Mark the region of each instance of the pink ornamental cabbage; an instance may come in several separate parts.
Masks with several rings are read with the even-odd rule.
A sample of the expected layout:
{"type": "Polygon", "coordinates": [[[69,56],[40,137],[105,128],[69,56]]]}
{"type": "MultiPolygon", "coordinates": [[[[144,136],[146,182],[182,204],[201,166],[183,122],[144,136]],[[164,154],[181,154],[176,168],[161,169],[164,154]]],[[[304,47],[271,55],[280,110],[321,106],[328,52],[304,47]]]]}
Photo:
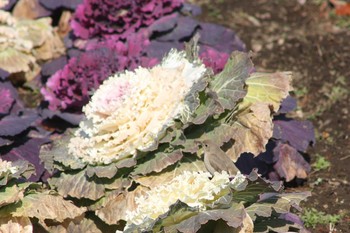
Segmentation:
{"type": "Polygon", "coordinates": [[[41,90],[45,100],[49,102],[49,109],[73,112],[81,112],[81,108],[88,103],[90,94],[98,88],[105,79],[113,74],[127,69],[131,70],[139,66],[149,67],[155,65],[158,61],[155,59],[151,59],[144,56],[141,49],[149,42],[146,40],[142,41],[140,36],[136,35],[131,37],[127,44],[117,41],[108,40],[103,42],[90,43],[86,46],[88,50],[77,57],[71,58],[68,63],[64,68],[58,71],[52,76],[48,80],[45,87],[41,90]]]}
{"type": "Polygon", "coordinates": [[[136,32],[141,27],[151,25],[155,20],[174,11],[174,10],[182,5],[183,0],[116,0],[112,1],[108,0],[84,0],[82,4],[78,6],[71,23],[71,26],[75,35],[83,39],[89,39],[95,37],[103,37],[107,38],[111,36],[119,38],[125,38],[129,36],[129,34],[136,32]]]}

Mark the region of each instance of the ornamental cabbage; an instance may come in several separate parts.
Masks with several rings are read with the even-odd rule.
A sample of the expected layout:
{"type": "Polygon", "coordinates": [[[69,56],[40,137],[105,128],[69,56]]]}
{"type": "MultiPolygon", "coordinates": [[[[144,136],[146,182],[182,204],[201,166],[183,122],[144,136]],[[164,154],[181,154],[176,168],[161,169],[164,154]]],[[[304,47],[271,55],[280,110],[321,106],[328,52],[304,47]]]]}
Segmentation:
{"type": "Polygon", "coordinates": [[[77,7],[71,23],[71,26],[75,35],[83,39],[89,39],[95,37],[107,37],[127,38],[131,34],[137,31],[141,27],[150,25],[157,19],[167,14],[171,13],[175,9],[181,6],[183,0],[132,0],[128,1],[120,0],[111,1],[105,0],[84,0],[82,4],[77,7]]]}
{"type": "Polygon", "coordinates": [[[89,163],[97,163],[107,164],[128,157],[136,155],[136,151],[146,151],[157,147],[158,143],[164,136],[166,129],[174,125],[176,120],[180,120],[183,124],[187,124],[187,118],[195,109],[196,105],[190,101],[197,87],[203,82],[207,69],[201,64],[192,63],[185,58],[185,53],[173,50],[160,64],[150,69],[138,68],[133,72],[127,71],[123,73],[114,75],[104,82],[92,97],[91,101],[82,109],[87,119],[80,124],[80,129],[75,132],[75,136],[69,141],[69,153],[80,158],[89,163]]]}
{"type": "Polygon", "coordinates": [[[65,66],[48,79],[46,86],[40,89],[46,101],[49,101],[49,110],[58,110],[72,112],[81,112],[82,106],[88,103],[91,93],[98,88],[101,83],[108,77],[113,74],[128,69],[133,69],[140,65],[147,67],[156,64],[156,59],[146,58],[142,52],[142,47],[149,43],[143,39],[142,35],[134,35],[128,39],[128,43],[117,42],[110,40],[94,43],[90,43],[87,51],[80,54],[76,57],[71,58],[65,66]]]}
{"type": "Polygon", "coordinates": [[[239,173],[230,182],[230,178],[227,172],[215,173],[213,177],[209,172],[196,172],[186,171],[167,183],[145,192],[145,194],[137,197],[134,199],[138,207],[134,210],[126,213],[127,224],[144,225],[147,219],[156,220],[161,215],[169,211],[169,207],[177,201],[179,200],[191,207],[198,208],[198,210],[205,211],[207,208],[209,203],[213,202],[228,193],[228,188],[238,189],[243,187],[238,187],[247,181],[246,180],[245,176],[239,173]]]}

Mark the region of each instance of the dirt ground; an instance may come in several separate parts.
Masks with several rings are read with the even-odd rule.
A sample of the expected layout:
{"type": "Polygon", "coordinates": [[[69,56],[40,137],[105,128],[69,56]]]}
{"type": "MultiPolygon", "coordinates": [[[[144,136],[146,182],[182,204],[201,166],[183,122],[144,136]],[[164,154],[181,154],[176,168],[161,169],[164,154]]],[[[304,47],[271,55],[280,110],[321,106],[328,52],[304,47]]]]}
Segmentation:
{"type": "Polygon", "coordinates": [[[202,5],[203,13],[199,18],[204,21],[218,23],[233,29],[244,42],[249,50],[254,52],[254,62],[260,71],[294,71],[294,80],[295,94],[298,98],[298,104],[299,108],[295,115],[300,118],[312,120],[316,130],[317,142],[309,152],[311,163],[315,162],[317,155],[322,156],[331,162],[331,166],[326,170],[312,171],[307,181],[300,187],[292,188],[296,191],[311,190],[313,195],[304,203],[304,207],[313,208],[328,214],[342,214],[342,220],[331,230],[330,226],[319,225],[310,232],[350,232],[350,186],[349,182],[350,156],[350,119],[349,115],[350,107],[350,28],[340,27],[339,20],[332,17],[331,7],[321,1],[308,0],[305,5],[301,5],[297,0],[250,0],[246,1],[234,0],[195,0],[194,3],[202,5]]]}

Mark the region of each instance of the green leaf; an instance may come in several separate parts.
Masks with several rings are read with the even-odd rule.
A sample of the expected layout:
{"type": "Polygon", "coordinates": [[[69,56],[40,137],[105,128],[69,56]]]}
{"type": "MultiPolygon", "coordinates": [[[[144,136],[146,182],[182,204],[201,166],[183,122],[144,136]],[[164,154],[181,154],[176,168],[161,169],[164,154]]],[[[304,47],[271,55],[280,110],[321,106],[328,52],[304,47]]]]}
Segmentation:
{"type": "Polygon", "coordinates": [[[245,89],[245,81],[249,76],[253,69],[253,64],[249,57],[249,54],[236,51],[234,51],[225,66],[222,72],[216,75],[213,80],[209,84],[209,89],[216,93],[218,98],[217,101],[224,109],[232,110],[237,104],[237,101],[243,98],[247,93],[245,89]]]}
{"type": "Polygon", "coordinates": [[[292,76],[291,72],[264,73],[255,72],[257,73],[252,73],[250,77],[245,81],[248,86],[248,92],[244,99],[242,105],[241,103],[241,108],[245,107],[250,104],[258,102],[268,103],[272,108],[273,111],[276,112],[279,110],[281,101],[288,96],[290,91],[292,91],[291,82],[291,76],[292,76]]]}
{"type": "Polygon", "coordinates": [[[300,202],[304,200],[311,195],[310,192],[302,192],[298,193],[281,193],[283,194],[275,193],[265,193],[260,196],[260,200],[245,209],[254,221],[257,216],[268,217],[272,215],[273,210],[280,214],[286,213],[290,212],[291,207],[297,208],[300,202]]]}
{"type": "Polygon", "coordinates": [[[86,169],[86,175],[91,178],[91,177],[95,175],[100,178],[108,178],[110,179],[114,177],[118,171],[118,168],[115,166],[117,165],[113,163],[108,165],[102,166],[102,165],[100,166],[88,165],[86,169]]]}
{"type": "Polygon", "coordinates": [[[66,170],[68,168],[72,170],[82,169],[87,165],[79,159],[69,155],[68,150],[68,146],[70,139],[73,134],[73,131],[67,131],[63,137],[58,140],[56,140],[50,145],[46,145],[41,147],[39,158],[44,162],[45,167],[48,171],[52,173],[55,167],[56,168],[62,171],[66,170]]]}
{"type": "MultiPolygon", "coordinates": [[[[212,220],[217,221],[220,219],[224,220],[227,224],[227,225],[232,227],[237,228],[241,227],[246,216],[243,204],[233,203],[232,207],[225,209],[209,210],[201,212],[194,216],[187,219],[176,225],[176,229],[180,231],[180,232],[193,233],[197,232],[201,227],[201,226],[212,220]]],[[[168,216],[172,218],[172,215],[168,216]]]]}
{"type": "Polygon", "coordinates": [[[65,197],[69,196],[77,198],[86,198],[92,200],[96,200],[100,198],[104,195],[104,185],[99,183],[98,184],[98,180],[91,178],[89,179],[84,170],[74,173],[61,173],[59,177],[52,177],[49,181],[50,186],[56,188],[59,194],[65,197]]]}
{"type": "Polygon", "coordinates": [[[176,149],[178,150],[170,150],[168,147],[164,150],[160,149],[155,152],[148,154],[147,157],[151,157],[152,155],[152,158],[146,161],[136,165],[134,171],[130,174],[135,175],[145,175],[154,172],[159,172],[171,165],[182,159],[183,155],[181,151],[182,150],[176,149]],[[167,149],[171,151],[168,152],[167,149]]]}
{"type": "Polygon", "coordinates": [[[6,187],[2,187],[0,190],[0,207],[7,205],[11,203],[14,203],[22,199],[24,195],[24,190],[26,189],[20,188],[17,185],[13,184],[13,185],[6,187]]]}

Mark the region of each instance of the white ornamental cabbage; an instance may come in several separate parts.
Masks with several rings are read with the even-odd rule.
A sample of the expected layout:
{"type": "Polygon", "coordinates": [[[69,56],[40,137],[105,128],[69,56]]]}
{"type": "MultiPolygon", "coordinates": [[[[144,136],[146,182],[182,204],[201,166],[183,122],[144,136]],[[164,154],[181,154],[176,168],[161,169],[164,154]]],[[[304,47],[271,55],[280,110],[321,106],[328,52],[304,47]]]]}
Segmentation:
{"type": "Polygon", "coordinates": [[[227,194],[228,188],[239,189],[242,184],[246,182],[246,177],[239,172],[236,175],[233,180],[230,181],[230,177],[227,172],[215,173],[213,177],[209,172],[197,172],[185,171],[184,173],[176,177],[164,185],[157,186],[149,191],[144,195],[140,196],[135,199],[137,206],[136,210],[127,212],[126,216],[127,224],[143,225],[147,225],[147,222],[157,219],[161,215],[167,212],[170,206],[174,204],[179,200],[191,207],[195,207],[200,210],[205,211],[207,202],[212,202],[224,195],[227,194]]]}
{"type": "Polygon", "coordinates": [[[69,144],[69,153],[91,164],[107,164],[136,154],[137,150],[144,151],[156,149],[158,142],[164,135],[167,128],[174,125],[176,118],[186,124],[188,118],[198,105],[194,104],[199,90],[205,89],[204,78],[207,71],[204,65],[187,60],[185,52],[180,52],[172,50],[162,63],[150,69],[138,68],[133,72],[128,71],[111,77],[102,84],[92,97],[90,102],[83,109],[87,119],[80,123],[80,129],[76,131],[69,144]]]}

